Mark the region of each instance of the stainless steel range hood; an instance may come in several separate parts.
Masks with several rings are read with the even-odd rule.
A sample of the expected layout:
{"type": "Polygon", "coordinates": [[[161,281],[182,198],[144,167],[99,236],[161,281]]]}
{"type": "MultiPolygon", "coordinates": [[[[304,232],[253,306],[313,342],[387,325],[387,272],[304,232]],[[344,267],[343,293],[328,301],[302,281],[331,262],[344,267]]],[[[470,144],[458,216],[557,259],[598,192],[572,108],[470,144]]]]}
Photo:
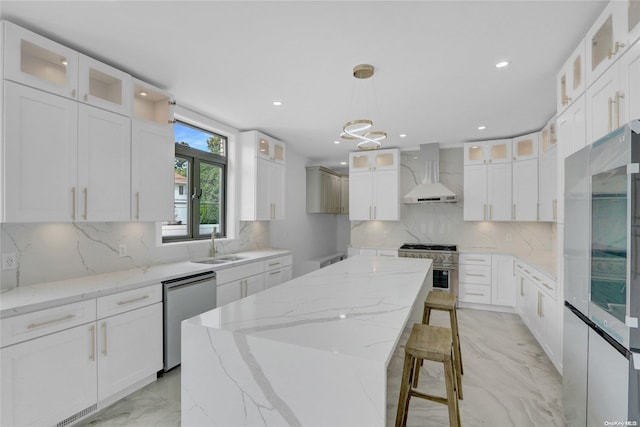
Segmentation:
{"type": "Polygon", "coordinates": [[[425,164],[425,173],[423,181],[405,195],[402,202],[406,204],[425,203],[457,202],[457,198],[454,192],[449,189],[439,182],[439,144],[433,143],[431,144],[422,144],[420,147],[420,158],[425,164]]]}

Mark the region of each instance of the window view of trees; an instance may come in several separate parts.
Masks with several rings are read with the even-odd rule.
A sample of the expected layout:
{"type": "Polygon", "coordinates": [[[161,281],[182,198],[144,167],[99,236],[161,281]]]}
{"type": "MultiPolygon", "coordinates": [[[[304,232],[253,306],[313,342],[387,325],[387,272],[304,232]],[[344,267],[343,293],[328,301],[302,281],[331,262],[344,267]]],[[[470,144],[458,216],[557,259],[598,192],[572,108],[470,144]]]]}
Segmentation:
{"type": "Polygon", "coordinates": [[[178,122],[174,126],[176,141],[176,155],[174,163],[174,174],[175,178],[174,201],[175,221],[163,225],[163,241],[208,238],[214,231],[218,237],[225,235],[226,154],[227,138],[210,132],[178,122]]]}

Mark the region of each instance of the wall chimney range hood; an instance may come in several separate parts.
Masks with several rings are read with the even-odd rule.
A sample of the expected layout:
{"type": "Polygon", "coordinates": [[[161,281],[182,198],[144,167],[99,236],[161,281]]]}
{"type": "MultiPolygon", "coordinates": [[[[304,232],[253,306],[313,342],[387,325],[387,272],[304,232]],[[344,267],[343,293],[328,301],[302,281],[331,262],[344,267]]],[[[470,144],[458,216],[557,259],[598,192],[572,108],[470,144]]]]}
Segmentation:
{"type": "Polygon", "coordinates": [[[431,144],[422,144],[420,147],[420,157],[425,163],[425,174],[423,181],[405,195],[402,202],[406,204],[429,203],[457,202],[456,194],[439,182],[439,143],[433,143],[431,144]]]}

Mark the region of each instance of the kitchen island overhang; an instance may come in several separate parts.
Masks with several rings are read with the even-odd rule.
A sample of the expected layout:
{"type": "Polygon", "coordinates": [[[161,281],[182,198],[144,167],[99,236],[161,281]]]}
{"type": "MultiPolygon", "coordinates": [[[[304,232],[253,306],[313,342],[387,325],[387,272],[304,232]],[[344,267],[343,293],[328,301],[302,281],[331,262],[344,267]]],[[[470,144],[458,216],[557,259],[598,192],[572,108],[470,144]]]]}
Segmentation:
{"type": "Polygon", "coordinates": [[[420,321],[424,299],[432,287],[431,260],[357,256],[184,321],[182,325],[182,426],[218,425],[227,427],[238,426],[384,426],[386,421],[387,387],[387,367],[405,327],[420,321]]]}

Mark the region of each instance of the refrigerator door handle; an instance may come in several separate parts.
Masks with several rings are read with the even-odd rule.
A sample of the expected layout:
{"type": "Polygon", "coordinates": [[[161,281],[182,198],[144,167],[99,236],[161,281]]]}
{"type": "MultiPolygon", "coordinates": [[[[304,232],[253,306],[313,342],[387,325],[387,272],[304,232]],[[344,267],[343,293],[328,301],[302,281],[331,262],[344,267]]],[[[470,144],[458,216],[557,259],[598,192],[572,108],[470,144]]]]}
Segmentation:
{"type": "Polygon", "coordinates": [[[640,353],[633,352],[632,355],[633,365],[634,369],[639,370],[640,370],[640,353]]]}

